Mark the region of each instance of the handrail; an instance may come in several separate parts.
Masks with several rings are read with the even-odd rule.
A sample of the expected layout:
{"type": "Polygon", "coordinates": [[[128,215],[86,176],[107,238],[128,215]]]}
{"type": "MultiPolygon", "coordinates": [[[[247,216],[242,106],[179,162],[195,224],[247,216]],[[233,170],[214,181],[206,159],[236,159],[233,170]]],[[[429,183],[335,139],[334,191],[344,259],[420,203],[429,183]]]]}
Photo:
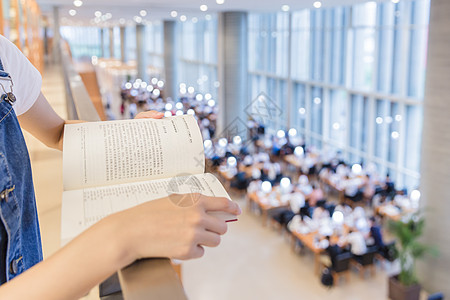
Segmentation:
{"type": "MultiPolygon", "coordinates": [[[[100,294],[103,300],[145,300],[149,299],[168,300],[187,300],[180,279],[171,265],[169,259],[161,258],[153,258],[151,259],[140,260],[121,270],[100,286],[100,294]],[[117,283],[117,275],[119,279],[117,283]]],[[[92,102],[80,76],[76,71],[67,47],[60,46],[61,53],[61,57],[65,87],[68,118],[73,120],[100,121],[100,118],[92,102]]]]}
{"type": "Polygon", "coordinates": [[[62,56],[63,75],[65,84],[66,96],[66,101],[69,119],[76,119],[88,121],[99,121],[101,120],[91,100],[81,77],[76,70],[69,54],[65,47],[61,47],[62,56]]]}
{"type": "Polygon", "coordinates": [[[157,258],[140,260],[130,266],[119,271],[119,278],[123,293],[126,300],[142,300],[147,299],[170,300],[183,300],[187,299],[184,290],[176,273],[171,264],[169,259],[157,258]],[[150,290],[152,294],[148,294],[150,290]]]}

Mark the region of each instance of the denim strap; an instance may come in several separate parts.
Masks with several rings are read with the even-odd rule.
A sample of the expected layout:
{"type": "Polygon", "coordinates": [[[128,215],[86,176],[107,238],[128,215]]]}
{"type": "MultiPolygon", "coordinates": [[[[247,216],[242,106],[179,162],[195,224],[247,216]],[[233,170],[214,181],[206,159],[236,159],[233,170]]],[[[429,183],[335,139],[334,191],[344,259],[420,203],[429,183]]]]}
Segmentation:
{"type": "Polygon", "coordinates": [[[1,60],[0,58],[0,77],[10,77],[10,75],[6,72],[5,72],[2,61],[1,60]]]}

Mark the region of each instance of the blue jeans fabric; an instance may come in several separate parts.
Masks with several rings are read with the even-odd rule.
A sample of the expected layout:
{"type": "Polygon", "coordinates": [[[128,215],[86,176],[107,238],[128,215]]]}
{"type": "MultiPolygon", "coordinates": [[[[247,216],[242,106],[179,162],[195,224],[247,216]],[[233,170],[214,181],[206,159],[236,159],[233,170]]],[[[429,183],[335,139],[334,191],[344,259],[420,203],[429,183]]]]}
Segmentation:
{"type": "MultiPolygon", "coordinates": [[[[42,250],[32,177],[31,166],[28,152],[20,126],[11,104],[0,99],[0,217],[2,223],[0,227],[0,271],[3,275],[0,279],[9,281],[42,260],[42,250]],[[5,243],[5,237],[7,237],[7,243],[5,243]]],[[[0,284],[5,283],[0,280],[0,284]]]]}

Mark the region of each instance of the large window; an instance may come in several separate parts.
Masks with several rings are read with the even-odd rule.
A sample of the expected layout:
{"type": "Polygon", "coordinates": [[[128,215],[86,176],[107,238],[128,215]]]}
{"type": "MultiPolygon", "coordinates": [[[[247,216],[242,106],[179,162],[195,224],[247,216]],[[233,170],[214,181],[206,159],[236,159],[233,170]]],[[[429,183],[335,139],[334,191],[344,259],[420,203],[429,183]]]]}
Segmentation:
{"type": "Polygon", "coordinates": [[[216,15],[209,15],[204,19],[193,18],[185,22],[180,23],[179,38],[180,49],[179,58],[179,82],[185,84],[190,87],[194,87],[198,91],[204,93],[211,93],[214,98],[217,98],[219,84],[217,74],[217,28],[218,24],[216,15]]]}
{"type": "MultiPolygon", "coordinates": [[[[65,27],[61,27],[61,34],[62,38],[68,41],[70,45],[73,57],[78,58],[96,56],[102,56],[101,47],[102,28],[94,27],[77,27],[67,26],[65,27]]],[[[104,41],[108,41],[107,37],[103,36],[104,41]]]]}
{"type": "Polygon", "coordinates": [[[164,76],[164,31],[162,22],[148,22],[146,28],[146,41],[148,57],[148,64],[151,68],[151,74],[148,74],[152,77],[155,76],[159,78],[163,78],[164,76]]]}
{"type": "Polygon", "coordinates": [[[429,0],[405,0],[395,4],[391,1],[362,3],[351,6],[297,11],[291,13],[263,14],[249,14],[249,100],[254,99],[261,91],[273,98],[283,111],[282,117],[268,125],[274,130],[294,127],[303,134],[307,143],[313,146],[340,149],[350,163],[363,163],[374,162],[382,175],[388,173],[396,182],[398,187],[417,188],[419,181],[420,146],[422,111],[426,62],[426,51],[429,11],[429,0]]]}

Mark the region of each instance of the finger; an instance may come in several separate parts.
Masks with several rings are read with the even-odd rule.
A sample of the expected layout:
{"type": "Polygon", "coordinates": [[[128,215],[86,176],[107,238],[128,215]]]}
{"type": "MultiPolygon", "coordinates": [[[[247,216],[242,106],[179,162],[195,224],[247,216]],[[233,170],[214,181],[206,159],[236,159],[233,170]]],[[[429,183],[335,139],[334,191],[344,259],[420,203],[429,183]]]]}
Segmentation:
{"type": "Polygon", "coordinates": [[[147,118],[156,119],[160,119],[165,115],[161,112],[153,111],[147,111],[145,112],[141,112],[134,118],[137,119],[143,119],[147,118]]]}
{"type": "Polygon", "coordinates": [[[220,235],[209,231],[203,231],[199,234],[198,239],[198,244],[202,246],[213,247],[217,247],[220,243],[221,239],[220,235]]]}
{"type": "Polygon", "coordinates": [[[220,235],[224,235],[227,231],[228,227],[227,228],[227,223],[223,220],[222,220],[215,216],[207,215],[207,213],[203,220],[204,224],[204,228],[209,231],[220,235]]]}
{"type": "Polygon", "coordinates": [[[203,247],[201,245],[197,245],[195,249],[194,249],[190,258],[199,258],[203,256],[205,251],[203,247]]]}
{"type": "Polygon", "coordinates": [[[208,211],[221,211],[229,213],[236,215],[240,215],[241,214],[241,210],[238,204],[224,197],[211,197],[202,195],[201,194],[199,203],[201,203],[207,212],[208,211]]]}

